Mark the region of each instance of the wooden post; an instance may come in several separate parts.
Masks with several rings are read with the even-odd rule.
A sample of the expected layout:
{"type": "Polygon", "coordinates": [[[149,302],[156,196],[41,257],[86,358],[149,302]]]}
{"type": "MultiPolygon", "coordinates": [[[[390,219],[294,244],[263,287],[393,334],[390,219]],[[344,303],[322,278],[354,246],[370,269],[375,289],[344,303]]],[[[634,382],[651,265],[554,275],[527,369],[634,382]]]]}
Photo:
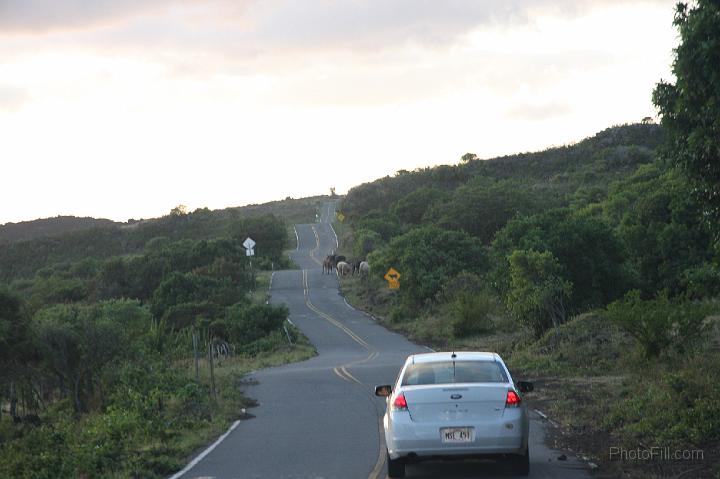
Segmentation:
{"type": "Polygon", "coordinates": [[[196,383],[200,383],[199,372],[199,360],[198,345],[198,341],[197,332],[193,328],[193,334],[192,338],[193,346],[194,357],[195,367],[195,373],[196,383]]]}
{"type": "Polygon", "coordinates": [[[209,356],[210,371],[211,381],[211,391],[213,399],[217,402],[217,394],[214,373],[214,367],[212,349],[212,345],[213,341],[211,340],[209,344],[209,350],[208,348],[209,356]]]}

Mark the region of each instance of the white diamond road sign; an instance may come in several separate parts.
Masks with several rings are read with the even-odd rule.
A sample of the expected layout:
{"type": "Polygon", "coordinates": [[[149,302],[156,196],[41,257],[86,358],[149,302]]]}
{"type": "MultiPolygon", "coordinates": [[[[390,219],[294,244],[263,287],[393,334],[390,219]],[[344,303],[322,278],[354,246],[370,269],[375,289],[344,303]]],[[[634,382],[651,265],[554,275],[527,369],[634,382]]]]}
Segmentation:
{"type": "Polygon", "coordinates": [[[254,256],[254,248],[256,244],[256,242],[249,237],[244,241],[243,245],[246,249],[246,256],[254,256]]]}

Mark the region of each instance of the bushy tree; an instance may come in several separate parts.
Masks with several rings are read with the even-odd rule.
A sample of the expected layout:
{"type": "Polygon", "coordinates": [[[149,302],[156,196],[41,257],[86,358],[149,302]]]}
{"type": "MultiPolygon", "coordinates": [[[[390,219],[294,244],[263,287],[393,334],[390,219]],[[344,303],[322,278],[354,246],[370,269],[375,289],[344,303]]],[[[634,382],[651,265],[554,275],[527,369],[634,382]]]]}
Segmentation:
{"type": "Polygon", "coordinates": [[[556,328],[565,321],[567,312],[566,304],[571,295],[573,285],[562,277],[562,268],[556,258],[549,251],[516,250],[508,258],[510,277],[510,287],[506,300],[508,308],[521,323],[527,326],[536,337],[540,337],[543,333],[551,327],[556,328]]]}
{"type": "Polygon", "coordinates": [[[385,242],[389,241],[394,237],[401,233],[400,220],[395,216],[388,212],[380,210],[372,210],[365,216],[353,222],[353,227],[357,230],[375,231],[381,238],[385,242]]]}
{"type": "Polygon", "coordinates": [[[462,272],[445,283],[443,300],[447,302],[449,311],[452,317],[452,334],[457,338],[492,332],[494,325],[493,319],[501,309],[497,297],[493,294],[486,281],[477,274],[466,272],[462,272]]]}
{"type": "Polygon", "coordinates": [[[561,276],[573,285],[572,293],[566,305],[569,313],[588,308],[607,304],[622,295],[627,288],[628,278],[624,264],[625,250],[610,227],[599,219],[578,215],[567,209],[556,209],[532,216],[516,218],[510,221],[496,236],[491,248],[493,267],[493,282],[500,294],[506,298],[509,291],[511,278],[508,258],[516,250],[548,251],[556,258],[561,269],[561,276]]]}
{"type": "Polygon", "coordinates": [[[358,229],[360,230],[355,230],[354,235],[353,253],[356,257],[365,258],[371,252],[380,247],[384,243],[379,233],[375,231],[366,229],[358,229]]]}
{"type": "Polygon", "coordinates": [[[697,300],[720,297],[720,267],[709,263],[705,263],[694,267],[689,268],[683,272],[681,280],[682,287],[689,298],[697,300]]]}
{"type": "Polygon", "coordinates": [[[194,273],[181,273],[173,272],[167,276],[153,294],[152,301],[152,312],[157,317],[162,317],[169,308],[185,303],[196,303],[204,301],[208,301],[225,306],[235,303],[242,297],[243,290],[230,280],[226,278],[222,279],[199,275],[194,273]]]}
{"type": "Polygon", "coordinates": [[[58,305],[38,311],[33,318],[32,324],[34,341],[44,367],[56,378],[58,386],[65,396],[71,399],[75,412],[84,412],[88,410],[90,397],[96,391],[105,367],[127,356],[133,349],[132,338],[134,333],[142,332],[143,324],[149,325],[149,316],[138,303],[110,303],[91,306],[69,305],[58,305]]]}
{"type": "Polygon", "coordinates": [[[421,223],[426,212],[435,204],[444,200],[447,196],[445,192],[431,187],[421,187],[401,198],[393,205],[393,211],[400,221],[406,224],[417,225],[421,223]]]}
{"type": "Polygon", "coordinates": [[[451,231],[434,226],[424,226],[410,230],[404,234],[393,239],[387,246],[372,254],[369,261],[373,266],[373,271],[382,276],[392,266],[401,273],[401,295],[415,305],[421,305],[434,300],[447,280],[462,271],[481,272],[486,269],[487,263],[484,249],[478,240],[460,231],[451,231]]]}
{"type": "Polygon", "coordinates": [[[445,227],[464,231],[478,238],[485,244],[490,244],[496,233],[510,220],[520,214],[526,215],[541,211],[551,202],[549,198],[540,196],[532,191],[526,182],[512,180],[494,181],[485,177],[477,177],[457,189],[454,193],[450,201],[443,205],[440,211],[434,212],[439,218],[439,224],[445,227]]]}
{"type": "Polygon", "coordinates": [[[283,306],[250,304],[244,303],[239,303],[227,309],[225,320],[222,326],[224,330],[215,332],[220,334],[239,345],[247,345],[255,341],[259,340],[282,327],[283,323],[287,318],[289,314],[287,307],[283,306]]]}
{"type": "Polygon", "coordinates": [[[242,244],[247,237],[251,237],[257,244],[255,253],[259,256],[269,257],[272,261],[278,262],[282,256],[288,241],[287,226],[284,220],[273,215],[270,214],[238,219],[230,226],[229,230],[230,236],[235,239],[238,245],[242,244]]]}
{"type": "Polygon", "coordinates": [[[660,82],[654,90],[653,101],[658,109],[668,139],[665,153],[668,158],[687,172],[697,186],[696,193],[703,203],[705,211],[716,234],[720,233],[720,164],[720,5],[716,0],[696,0],[690,8],[687,3],[678,3],[674,23],[679,32],[680,42],[676,49],[673,70],[676,83],[660,82]]]}
{"type": "Polygon", "coordinates": [[[692,187],[684,176],[674,169],[668,169],[658,164],[644,166],[626,180],[613,185],[609,198],[601,204],[608,223],[615,224],[615,230],[627,253],[627,264],[633,277],[634,286],[641,290],[645,297],[653,297],[659,290],[668,289],[672,295],[682,292],[683,271],[709,260],[713,256],[710,231],[702,225],[700,208],[692,198],[692,187]]]}

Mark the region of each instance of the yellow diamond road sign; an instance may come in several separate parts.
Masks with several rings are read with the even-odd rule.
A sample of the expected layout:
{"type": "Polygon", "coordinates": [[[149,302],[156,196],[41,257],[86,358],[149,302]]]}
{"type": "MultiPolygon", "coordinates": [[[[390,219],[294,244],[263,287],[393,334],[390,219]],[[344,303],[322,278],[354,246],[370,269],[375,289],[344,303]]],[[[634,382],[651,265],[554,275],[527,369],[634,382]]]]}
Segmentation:
{"type": "Polygon", "coordinates": [[[341,222],[343,222],[345,218],[345,215],[343,213],[339,212],[337,214],[337,219],[341,222]]]}
{"type": "Polygon", "coordinates": [[[383,278],[387,280],[390,289],[400,289],[400,284],[399,280],[401,275],[398,271],[391,267],[383,278]]]}

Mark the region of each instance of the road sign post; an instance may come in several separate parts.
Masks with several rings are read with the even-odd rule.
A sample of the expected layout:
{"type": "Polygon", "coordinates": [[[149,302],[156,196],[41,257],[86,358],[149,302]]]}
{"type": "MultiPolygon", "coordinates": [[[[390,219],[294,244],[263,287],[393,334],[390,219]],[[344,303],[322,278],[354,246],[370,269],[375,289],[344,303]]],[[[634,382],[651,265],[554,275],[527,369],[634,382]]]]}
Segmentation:
{"type": "Polygon", "coordinates": [[[255,255],[254,250],[255,245],[256,247],[256,242],[249,237],[243,242],[243,245],[246,250],[246,255],[249,259],[249,264],[251,272],[252,280],[252,285],[254,289],[255,283],[255,279],[252,262],[252,257],[255,255]]]}

